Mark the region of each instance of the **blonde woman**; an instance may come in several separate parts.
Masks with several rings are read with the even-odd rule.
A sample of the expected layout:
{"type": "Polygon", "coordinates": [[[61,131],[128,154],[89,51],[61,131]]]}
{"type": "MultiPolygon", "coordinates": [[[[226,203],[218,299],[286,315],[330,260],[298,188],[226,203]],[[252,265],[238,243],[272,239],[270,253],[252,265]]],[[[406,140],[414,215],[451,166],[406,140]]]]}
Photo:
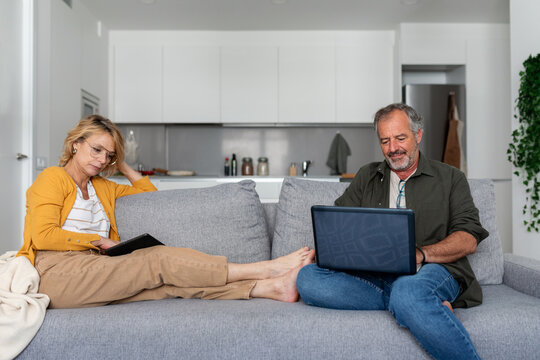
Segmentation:
{"type": "Polygon", "coordinates": [[[124,162],[124,138],[118,128],[109,120],[96,114],[83,119],[67,135],[58,167],[49,167],[41,173],[27,192],[24,243],[17,256],[27,256],[41,276],[39,292],[49,295],[51,308],[86,307],[133,301],[176,297],[214,299],[246,299],[260,297],[290,302],[297,301],[296,277],[301,267],[313,261],[314,251],[304,248],[275,260],[246,264],[229,264],[225,257],[208,255],[192,249],[159,246],[138,250],[125,256],[111,257],[100,254],[100,250],[114,246],[119,240],[114,211],[116,198],[137,193],[156,190],[147,177],[143,177],[124,162]],[[131,182],[131,186],[117,184],[98,175],[112,175],[117,169],[131,182]]]}

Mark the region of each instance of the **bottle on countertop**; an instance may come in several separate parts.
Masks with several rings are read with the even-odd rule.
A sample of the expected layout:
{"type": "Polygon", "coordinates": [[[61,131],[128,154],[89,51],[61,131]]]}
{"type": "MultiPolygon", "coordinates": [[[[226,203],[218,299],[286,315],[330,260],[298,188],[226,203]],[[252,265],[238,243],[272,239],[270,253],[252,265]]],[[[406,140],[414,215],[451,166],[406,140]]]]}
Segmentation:
{"type": "Polygon", "coordinates": [[[237,176],[237,163],[236,154],[233,153],[232,155],[231,164],[231,176],[237,176]]]}
{"type": "Polygon", "coordinates": [[[246,157],[242,158],[242,163],[241,174],[244,176],[249,176],[253,175],[253,167],[252,158],[250,157],[246,157]]]}
{"type": "Polygon", "coordinates": [[[126,163],[128,163],[131,167],[135,167],[137,164],[138,159],[137,152],[138,146],[137,142],[135,138],[134,131],[130,130],[127,137],[126,138],[125,143],[125,147],[124,156],[126,163]]]}
{"type": "Polygon", "coordinates": [[[224,176],[229,176],[230,174],[230,169],[229,158],[227,157],[225,158],[224,169],[224,176]]]}

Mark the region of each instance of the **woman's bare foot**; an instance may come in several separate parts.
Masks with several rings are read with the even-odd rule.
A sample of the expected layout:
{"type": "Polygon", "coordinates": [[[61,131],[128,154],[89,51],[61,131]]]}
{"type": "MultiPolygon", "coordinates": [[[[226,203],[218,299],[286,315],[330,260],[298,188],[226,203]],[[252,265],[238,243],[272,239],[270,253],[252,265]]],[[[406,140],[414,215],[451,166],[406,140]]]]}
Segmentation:
{"type": "Polygon", "coordinates": [[[315,255],[315,251],[310,249],[306,246],[295,251],[287,255],[265,262],[268,270],[268,275],[264,278],[273,278],[278,277],[304,264],[312,263],[315,255]]]}
{"type": "Polygon", "coordinates": [[[276,278],[283,275],[305,263],[307,264],[312,262],[315,255],[314,250],[310,250],[307,246],[294,252],[276,259],[247,264],[228,264],[228,271],[227,282],[230,282],[242,280],[252,280],[250,279],[260,280],[276,278]]]}
{"type": "Polygon", "coordinates": [[[302,267],[312,262],[313,257],[307,256],[301,264],[295,268],[287,272],[283,275],[275,278],[260,280],[257,282],[251,293],[251,297],[266,298],[286,302],[297,302],[299,295],[296,286],[296,280],[299,272],[302,267]]]}

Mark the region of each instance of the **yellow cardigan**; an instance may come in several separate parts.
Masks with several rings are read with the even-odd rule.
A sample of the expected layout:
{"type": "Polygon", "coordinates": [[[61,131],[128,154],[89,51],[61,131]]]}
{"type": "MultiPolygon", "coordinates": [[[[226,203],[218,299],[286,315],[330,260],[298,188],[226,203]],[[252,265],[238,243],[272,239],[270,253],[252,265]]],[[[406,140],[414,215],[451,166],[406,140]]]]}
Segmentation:
{"type": "MultiPolygon", "coordinates": [[[[58,251],[99,249],[90,243],[99,239],[99,235],[79,233],[63,230],[62,227],[75,202],[76,196],[76,184],[63,167],[50,167],[41,172],[26,193],[26,212],[23,238],[25,242],[16,256],[26,256],[33,265],[37,250],[51,250],[58,251]]],[[[147,176],[129,185],[121,185],[98,176],[91,179],[97,195],[102,204],[111,224],[109,238],[115,240],[119,239],[114,213],[116,198],[137,193],[157,190],[147,176]]]]}

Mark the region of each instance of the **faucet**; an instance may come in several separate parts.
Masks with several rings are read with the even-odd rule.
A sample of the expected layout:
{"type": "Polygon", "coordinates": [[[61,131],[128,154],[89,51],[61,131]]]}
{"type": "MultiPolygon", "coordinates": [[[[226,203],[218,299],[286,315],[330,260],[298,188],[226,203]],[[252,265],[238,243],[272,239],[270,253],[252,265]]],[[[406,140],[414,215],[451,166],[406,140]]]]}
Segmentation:
{"type": "Polygon", "coordinates": [[[302,174],[305,178],[308,174],[308,169],[311,163],[310,159],[302,162],[302,174]]]}

